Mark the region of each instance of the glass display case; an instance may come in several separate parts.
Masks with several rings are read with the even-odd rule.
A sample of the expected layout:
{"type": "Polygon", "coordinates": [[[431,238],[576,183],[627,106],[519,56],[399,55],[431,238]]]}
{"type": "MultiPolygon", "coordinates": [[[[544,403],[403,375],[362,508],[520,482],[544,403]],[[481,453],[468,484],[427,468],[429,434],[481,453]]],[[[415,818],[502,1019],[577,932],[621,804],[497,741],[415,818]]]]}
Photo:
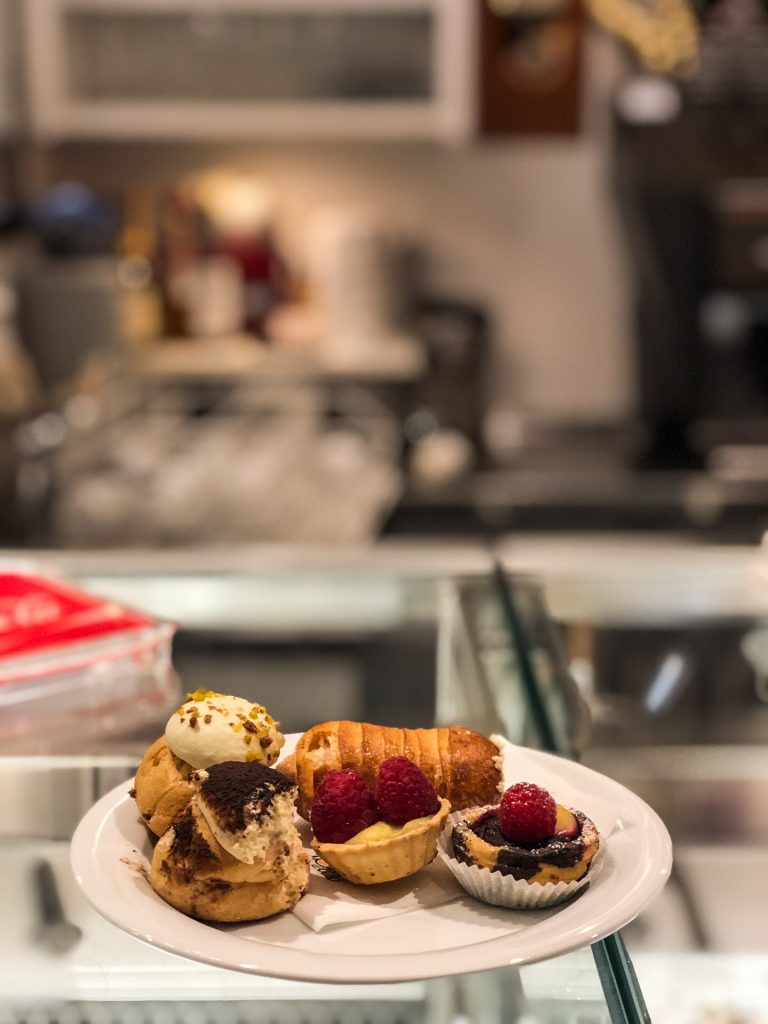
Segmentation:
{"type": "Polygon", "coordinates": [[[768,981],[762,922],[725,914],[714,931],[701,889],[729,852],[745,869],[729,880],[722,901],[736,899],[743,876],[759,887],[761,779],[765,775],[764,748],[756,733],[740,759],[728,761],[729,734],[692,743],[667,731],[655,745],[637,710],[648,691],[622,692],[622,663],[601,657],[599,638],[620,623],[637,645],[654,628],[660,663],[674,651],[683,622],[707,634],[714,649],[733,644],[734,629],[752,658],[768,605],[759,584],[768,562],[758,550],[602,549],[547,547],[502,545],[496,565],[485,549],[378,549],[361,555],[246,549],[236,552],[46,554],[43,559],[98,592],[180,623],[173,659],[185,690],[206,686],[263,700],[291,732],[325,719],[348,718],[415,727],[454,720],[589,764],[635,789],[662,812],[683,852],[683,870],[652,905],[622,933],[543,962],[398,984],[328,985],[256,977],[188,961],[142,943],[106,922],[84,900],[69,869],[69,840],[76,823],[97,798],[131,777],[139,758],[164,723],[80,750],[0,759],[1,853],[5,867],[0,1003],[3,1022],[161,1022],[334,1021],[515,1022],[522,1024],[713,1020],[762,1022],[768,981]],[[697,809],[719,827],[704,843],[692,823],[697,809]],[[638,743],[609,723],[616,715],[638,722],[638,743]],[[724,785],[706,802],[707,778],[724,785]],[[659,641],[659,623],[679,631],[659,641]],[[729,793],[739,813],[722,811],[729,793]]]}

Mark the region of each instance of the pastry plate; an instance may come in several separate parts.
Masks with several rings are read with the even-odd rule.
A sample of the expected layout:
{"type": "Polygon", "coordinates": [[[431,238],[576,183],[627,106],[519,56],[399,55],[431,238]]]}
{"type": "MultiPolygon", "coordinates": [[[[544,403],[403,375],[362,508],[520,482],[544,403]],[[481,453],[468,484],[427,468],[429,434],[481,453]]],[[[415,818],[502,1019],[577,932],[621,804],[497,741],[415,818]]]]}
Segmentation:
{"type": "MultiPolygon", "coordinates": [[[[656,813],[636,795],[618,783],[583,766],[549,754],[508,746],[505,752],[505,783],[526,779],[547,787],[559,802],[578,807],[595,820],[603,837],[600,866],[589,886],[571,902],[543,911],[513,911],[482,904],[461,891],[449,902],[387,917],[313,931],[290,911],[263,921],[237,925],[216,925],[195,920],[173,909],[154,893],[145,875],[153,849],[147,830],[138,815],[127,784],[121,784],[96,803],[80,822],[72,841],[71,864],[85,896],[107,920],[145,942],[192,960],[259,975],[315,982],[354,983],[402,982],[510,966],[520,966],[558,956],[592,943],[620,929],[638,915],[659,894],[671,871],[672,849],[668,833],[656,813]]],[[[446,868],[437,860],[413,879],[418,893],[419,880],[446,868]]],[[[286,737],[285,755],[294,747],[297,736],[286,737]]],[[[354,900],[365,900],[365,888],[355,887],[354,900]]]]}

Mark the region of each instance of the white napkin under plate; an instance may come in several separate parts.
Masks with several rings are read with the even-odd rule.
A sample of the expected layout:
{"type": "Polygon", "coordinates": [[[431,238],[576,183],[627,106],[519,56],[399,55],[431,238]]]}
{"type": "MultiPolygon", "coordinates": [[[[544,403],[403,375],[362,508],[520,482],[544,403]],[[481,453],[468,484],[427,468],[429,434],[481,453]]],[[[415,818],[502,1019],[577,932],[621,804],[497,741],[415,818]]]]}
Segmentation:
{"type": "MultiPolygon", "coordinates": [[[[313,859],[308,890],[291,912],[316,933],[335,926],[356,924],[438,906],[459,898],[463,891],[446,867],[437,859],[415,875],[393,882],[369,886],[357,885],[341,880],[330,880],[321,873],[312,854],[313,859]]],[[[309,829],[303,823],[298,826],[307,847],[310,839],[309,829]]]]}

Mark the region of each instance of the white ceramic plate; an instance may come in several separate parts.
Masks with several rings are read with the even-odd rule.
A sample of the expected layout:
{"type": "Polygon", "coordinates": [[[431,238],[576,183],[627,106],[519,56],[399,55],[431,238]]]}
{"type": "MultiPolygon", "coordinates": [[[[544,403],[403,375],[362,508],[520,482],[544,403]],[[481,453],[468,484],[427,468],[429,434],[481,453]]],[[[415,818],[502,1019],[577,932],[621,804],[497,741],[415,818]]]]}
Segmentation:
{"type": "MultiPolygon", "coordinates": [[[[106,919],[147,943],[191,959],[239,971],[296,980],[343,983],[400,982],[535,962],[567,953],[613,933],[635,918],[658,894],[669,876],[672,860],[671,842],[662,821],[642,800],[618,783],[585,767],[539,752],[511,748],[506,765],[519,778],[546,786],[560,802],[578,807],[594,818],[603,835],[601,868],[583,895],[562,906],[539,912],[510,911],[480,903],[465,895],[439,906],[315,933],[290,912],[256,923],[218,926],[188,918],[158,898],[137,865],[150,863],[152,844],[125,783],[108,793],[84,816],[72,840],[71,863],[85,896],[106,919]]],[[[289,737],[285,753],[293,747],[296,737],[289,737]]],[[[417,879],[434,869],[430,865],[417,879]]]]}

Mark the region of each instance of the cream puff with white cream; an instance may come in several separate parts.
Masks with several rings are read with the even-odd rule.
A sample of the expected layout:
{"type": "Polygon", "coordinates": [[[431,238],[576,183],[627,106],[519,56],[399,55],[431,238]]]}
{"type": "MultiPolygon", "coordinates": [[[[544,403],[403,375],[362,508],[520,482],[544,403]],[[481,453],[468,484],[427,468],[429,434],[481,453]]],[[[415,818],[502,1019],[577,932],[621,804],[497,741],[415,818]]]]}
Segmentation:
{"type": "Polygon", "coordinates": [[[284,740],[277,723],[262,705],[237,697],[219,694],[213,691],[199,690],[188,695],[188,699],[169,719],[164,734],[147,751],[138,768],[133,792],[140,812],[152,832],[161,837],[177,815],[187,807],[193,792],[190,777],[193,771],[204,769],[227,760],[271,766],[279,756],[284,740]]]}

